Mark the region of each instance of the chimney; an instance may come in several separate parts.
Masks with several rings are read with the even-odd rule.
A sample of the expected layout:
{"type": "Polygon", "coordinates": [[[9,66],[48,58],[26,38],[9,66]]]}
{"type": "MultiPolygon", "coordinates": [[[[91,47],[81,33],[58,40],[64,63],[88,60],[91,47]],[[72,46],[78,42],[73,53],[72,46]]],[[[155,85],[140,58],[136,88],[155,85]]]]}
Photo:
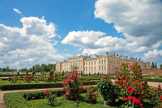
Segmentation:
{"type": "Polygon", "coordinates": [[[122,57],[122,54],[119,56],[122,57]]]}
{"type": "Polygon", "coordinates": [[[115,55],[118,56],[118,54],[115,55]]]}
{"type": "Polygon", "coordinates": [[[115,52],[113,55],[115,56],[115,52]]]}
{"type": "Polygon", "coordinates": [[[96,53],[95,55],[94,53],[95,57],[97,57],[96,53]]]}
{"type": "Polygon", "coordinates": [[[137,58],[134,59],[137,60],[137,58]]]}
{"type": "Polygon", "coordinates": [[[108,55],[108,52],[106,52],[106,55],[108,55]]]}

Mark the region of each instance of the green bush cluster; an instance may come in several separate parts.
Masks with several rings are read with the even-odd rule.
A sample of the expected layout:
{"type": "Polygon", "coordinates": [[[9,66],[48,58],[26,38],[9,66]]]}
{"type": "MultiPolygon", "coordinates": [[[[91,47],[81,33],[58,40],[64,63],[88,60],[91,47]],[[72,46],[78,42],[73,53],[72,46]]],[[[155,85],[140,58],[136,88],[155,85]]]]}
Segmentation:
{"type": "Polygon", "coordinates": [[[52,83],[42,84],[32,84],[28,83],[30,84],[20,84],[22,85],[18,84],[6,85],[1,85],[0,88],[2,90],[10,90],[23,89],[27,89],[40,88],[46,88],[59,87],[63,87],[62,83],[58,83],[52,84],[54,83],[50,84],[52,83]]]}
{"type": "MultiPolygon", "coordinates": [[[[38,84],[39,83],[34,84],[28,83],[30,84],[20,84],[22,85],[18,84],[6,85],[0,85],[0,89],[3,90],[11,90],[22,89],[26,89],[41,88],[50,88],[59,87],[63,87],[63,84],[61,83],[52,83],[38,84]]],[[[83,82],[83,85],[89,85],[90,82],[92,85],[98,84],[97,83],[97,81],[86,81],[88,82],[83,82]]]]}

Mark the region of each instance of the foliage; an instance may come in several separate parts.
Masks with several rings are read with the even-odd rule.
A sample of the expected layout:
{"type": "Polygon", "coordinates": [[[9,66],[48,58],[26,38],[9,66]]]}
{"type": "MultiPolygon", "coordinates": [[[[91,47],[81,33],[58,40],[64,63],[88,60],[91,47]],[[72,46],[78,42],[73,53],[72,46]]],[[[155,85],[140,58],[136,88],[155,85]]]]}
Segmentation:
{"type": "Polygon", "coordinates": [[[117,90],[117,87],[114,86],[108,74],[105,78],[104,76],[104,79],[100,79],[102,80],[98,83],[98,89],[101,93],[101,94],[103,97],[107,105],[113,105],[117,103],[115,103],[115,99],[116,99],[118,94],[116,90],[117,90]]]}
{"type": "Polygon", "coordinates": [[[17,72],[17,76],[19,76],[19,72],[17,72]]]}
{"type": "Polygon", "coordinates": [[[64,70],[62,73],[62,76],[64,76],[64,70]]]}
{"type": "Polygon", "coordinates": [[[115,100],[118,101],[123,101],[123,103],[122,107],[141,107],[145,105],[148,101],[154,103],[156,105],[157,105],[156,98],[155,100],[156,94],[156,92],[152,91],[149,87],[148,89],[147,81],[143,82],[142,69],[141,71],[140,65],[139,65],[136,63],[133,64],[133,66],[129,65],[123,62],[121,68],[120,66],[121,72],[116,73],[116,76],[117,80],[115,81],[116,85],[119,89],[119,97],[115,100]],[[130,69],[131,70],[128,70],[128,66],[130,69]]]}
{"type": "Polygon", "coordinates": [[[49,103],[51,104],[49,105],[54,105],[56,100],[57,95],[56,94],[58,93],[52,94],[51,92],[51,88],[50,90],[46,90],[44,93],[45,97],[43,98],[47,98],[49,103]]]}
{"type": "Polygon", "coordinates": [[[96,99],[98,96],[98,94],[94,94],[94,87],[92,85],[91,88],[86,90],[88,91],[84,94],[86,94],[86,102],[91,103],[96,103],[96,99]]]}
{"type": "Polygon", "coordinates": [[[91,75],[89,71],[89,77],[91,75]]]}

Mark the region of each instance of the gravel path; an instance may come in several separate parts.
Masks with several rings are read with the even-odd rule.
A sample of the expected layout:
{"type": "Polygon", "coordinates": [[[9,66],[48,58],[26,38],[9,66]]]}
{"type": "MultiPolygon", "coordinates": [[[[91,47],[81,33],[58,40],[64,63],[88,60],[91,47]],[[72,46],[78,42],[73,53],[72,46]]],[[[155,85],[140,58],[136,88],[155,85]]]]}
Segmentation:
{"type": "MultiPolygon", "coordinates": [[[[18,90],[12,90],[4,91],[0,91],[0,108],[7,108],[5,104],[4,103],[3,98],[3,94],[6,93],[13,92],[26,91],[34,91],[41,90],[54,89],[62,89],[60,88],[45,88],[41,89],[32,89],[18,90]]],[[[159,82],[149,82],[148,80],[148,85],[156,87],[159,85],[159,82]]],[[[112,80],[113,84],[115,80],[113,78],[112,80]]],[[[161,83],[160,85],[162,85],[161,83]]]]}

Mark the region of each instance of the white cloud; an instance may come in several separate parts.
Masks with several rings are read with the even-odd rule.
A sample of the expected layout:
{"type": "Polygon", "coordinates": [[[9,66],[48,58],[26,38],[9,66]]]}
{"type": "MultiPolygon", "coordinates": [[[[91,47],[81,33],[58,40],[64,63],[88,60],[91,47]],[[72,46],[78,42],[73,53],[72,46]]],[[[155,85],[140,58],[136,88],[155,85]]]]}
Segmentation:
{"type": "Polygon", "coordinates": [[[159,50],[159,51],[156,49],[152,50],[154,51],[148,51],[148,53],[145,53],[144,57],[150,59],[148,58],[153,58],[157,60],[157,59],[161,59],[162,57],[162,50],[159,50]]]}
{"type": "Polygon", "coordinates": [[[6,25],[0,24],[0,55],[1,67],[6,67],[7,65],[11,67],[9,68],[18,68],[18,67],[22,68],[26,67],[28,68],[36,64],[40,64],[44,63],[48,64],[50,61],[50,63],[54,63],[57,61],[63,60],[68,55],[64,56],[57,54],[57,49],[54,48],[53,45],[56,45],[58,41],[54,40],[55,37],[60,35],[55,34],[55,32],[56,26],[52,23],[47,24],[45,19],[44,18],[40,19],[37,17],[24,17],[19,20],[23,23],[23,27],[22,28],[5,26],[6,25]]]}
{"type": "Polygon", "coordinates": [[[94,42],[98,40],[99,37],[105,35],[105,33],[98,31],[90,31],[86,30],[88,31],[77,31],[77,32],[75,31],[69,32],[67,36],[60,42],[63,44],[68,44],[81,47],[90,48],[94,47],[94,42]]]}
{"type": "Polygon", "coordinates": [[[17,13],[21,14],[21,11],[20,13],[19,9],[14,8],[13,10],[17,13]]]}
{"type": "Polygon", "coordinates": [[[68,51],[70,49],[64,49],[64,51],[68,51]]]}
{"type": "Polygon", "coordinates": [[[79,51],[83,49],[81,48],[78,49],[79,51]]]}
{"type": "Polygon", "coordinates": [[[159,0],[154,0],[156,1],[150,0],[103,0],[98,0],[95,4],[95,8],[96,8],[94,12],[95,18],[100,18],[104,20],[105,22],[110,23],[114,23],[114,27],[117,31],[118,33],[122,32],[122,33],[126,38],[128,40],[132,41],[132,43],[131,45],[129,42],[127,46],[129,49],[130,45],[129,47],[130,44],[132,47],[130,48],[135,52],[140,52],[149,50],[157,48],[161,45],[162,41],[162,30],[161,32],[162,26],[161,27],[162,23],[162,2],[159,0]],[[132,44],[134,44],[134,46],[132,46],[132,44]]]}
{"type": "Polygon", "coordinates": [[[18,10],[20,9],[13,8],[13,12],[14,11],[19,14],[21,15],[22,18],[23,16],[23,14],[18,10]]]}

